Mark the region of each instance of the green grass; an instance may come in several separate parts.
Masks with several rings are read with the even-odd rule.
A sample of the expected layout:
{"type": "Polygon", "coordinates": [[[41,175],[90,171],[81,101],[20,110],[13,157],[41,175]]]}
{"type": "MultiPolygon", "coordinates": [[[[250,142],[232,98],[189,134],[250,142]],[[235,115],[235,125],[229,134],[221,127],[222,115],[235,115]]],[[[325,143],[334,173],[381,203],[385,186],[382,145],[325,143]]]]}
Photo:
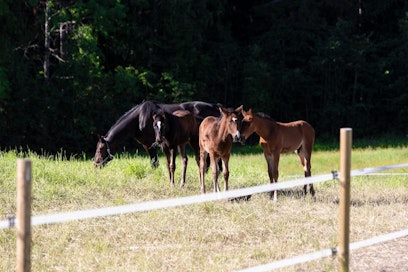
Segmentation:
{"type": "MultiPolygon", "coordinates": [[[[338,180],[316,184],[317,200],[299,197],[300,187],[281,191],[277,203],[270,201],[267,194],[254,195],[249,202],[234,202],[220,201],[161,210],[51,225],[32,227],[32,271],[41,271],[231,271],[337,246],[338,180]]],[[[186,186],[181,190],[178,185],[181,178],[179,155],[177,159],[176,184],[174,188],[169,185],[165,159],[161,156],[159,169],[152,170],[146,156],[120,154],[104,169],[94,169],[91,160],[80,157],[67,160],[63,152],[57,156],[40,156],[34,153],[27,153],[33,164],[33,215],[111,206],[153,200],[199,194],[198,168],[193,158],[189,157],[186,186]]],[[[351,211],[351,242],[367,239],[373,236],[403,229],[408,225],[408,175],[390,175],[386,176],[366,176],[352,178],[351,211]]],[[[234,147],[230,163],[230,189],[269,183],[265,160],[259,147],[234,147]]],[[[16,159],[24,155],[16,151],[0,152],[0,221],[15,213],[16,179],[16,159]]],[[[352,152],[352,169],[371,167],[407,162],[408,156],[408,146],[386,148],[380,147],[355,148],[352,152]]],[[[0,230],[0,271],[11,271],[15,269],[15,229],[0,230]]],[[[326,174],[339,169],[339,152],[335,149],[314,151],[312,158],[312,175],[326,174]]],[[[302,177],[302,169],[295,154],[282,155],[279,168],[281,181],[302,177]]],[[[281,271],[334,271],[337,267],[337,259],[326,258],[288,268],[281,271]]],[[[211,174],[206,174],[206,185],[210,192],[212,187],[211,174]]],[[[408,174],[408,168],[386,172],[408,174]]]]}

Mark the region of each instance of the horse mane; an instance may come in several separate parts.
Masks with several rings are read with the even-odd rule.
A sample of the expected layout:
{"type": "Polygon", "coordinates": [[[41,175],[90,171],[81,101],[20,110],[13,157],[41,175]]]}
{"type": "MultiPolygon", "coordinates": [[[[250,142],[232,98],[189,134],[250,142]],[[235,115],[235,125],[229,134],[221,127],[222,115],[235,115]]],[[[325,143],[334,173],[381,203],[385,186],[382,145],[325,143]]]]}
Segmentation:
{"type": "Polygon", "coordinates": [[[138,109],[139,117],[139,129],[141,130],[145,128],[147,121],[151,118],[152,114],[160,109],[161,109],[157,104],[157,102],[153,101],[144,101],[138,109]]]}
{"type": "Polygon", "coordinates": [[[274,119],[267,114],[262,112],[257,112],[259,113],[255,113],[255,115],[260,117],[268,119],[272,121],[276,121],[274,119]]]}
{"type": "Polygon", "coordinates": [[[138,117],[139,125],[139,129],[141,130],[145,127],[147,122],[150,117],[150,115],[145,113],[150,113],[156,111],[159,107],[156,102],[150,101],[144,101],[141,103],[136,105],[126,112],[120,117],[119,118],[110,129],[107,134],[108,135],[113,131],[119,126],[123,124],[124,121],[129,121],[133,119],[138,117]]]}
{"type": "Polygon", "coordinates": [[[141,104],[136,105],[126,112],[121,116],[117,120],[111,127],[107,134],[108,136],[111,131],[112,131],[121,123],[137,110],[139,110],[138,109],[140,105],[141,104]]]}

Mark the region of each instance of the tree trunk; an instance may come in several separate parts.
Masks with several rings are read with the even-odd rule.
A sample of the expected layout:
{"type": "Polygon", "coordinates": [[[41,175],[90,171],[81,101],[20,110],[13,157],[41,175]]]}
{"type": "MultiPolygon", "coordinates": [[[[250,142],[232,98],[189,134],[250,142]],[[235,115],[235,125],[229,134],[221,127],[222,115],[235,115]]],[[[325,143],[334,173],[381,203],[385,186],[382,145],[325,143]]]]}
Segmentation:
{"type": "Polygon", "coordinates": [[[50,52],[50,29],[49,31],[50,12],[49,1],[45,1],[45,16],[44,35],[44,61],[43,66],[44,78],[47,83],[49,80],[49,72],[50,52]]]}

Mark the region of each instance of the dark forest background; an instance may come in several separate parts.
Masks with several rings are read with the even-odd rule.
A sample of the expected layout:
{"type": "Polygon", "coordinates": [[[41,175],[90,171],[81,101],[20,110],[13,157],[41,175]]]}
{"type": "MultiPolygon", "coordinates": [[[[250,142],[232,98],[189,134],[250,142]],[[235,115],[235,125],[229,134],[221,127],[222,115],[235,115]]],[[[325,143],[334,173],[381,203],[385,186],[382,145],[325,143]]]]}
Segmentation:
{"type": "Polygon", "coordinates": [[[408,1],[398,0],[295,0],[250,1],[216,0],[162,0],[24,1],[0,0],[0,148],[25,148],[54,152],[62,149],[73,153],[94,151],[97,134],[105,134],[115,120],[134,105],[149,98],[163,102],[179,102],[193,100],[216,102],[233,107],[240,105],[267,113],[278,121],[307,120],[315,127],[318,140],[336,138],[341,127],[352,127],[355,138],[379,137],[388,134],[406,137],[408,131],[408,1]]]}

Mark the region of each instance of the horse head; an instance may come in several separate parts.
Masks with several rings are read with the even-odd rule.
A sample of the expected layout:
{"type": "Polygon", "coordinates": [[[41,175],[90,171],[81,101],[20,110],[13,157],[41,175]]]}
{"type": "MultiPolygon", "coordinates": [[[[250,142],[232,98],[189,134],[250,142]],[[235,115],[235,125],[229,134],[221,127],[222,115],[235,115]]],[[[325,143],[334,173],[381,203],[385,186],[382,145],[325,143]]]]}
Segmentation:
{"type": "Polygon", "coordinates": [[[244,111],[242,108],[242,114],[243,118],[242,118],[240,131],[241,137],[240,141],[243,145],[244,144],[246,140],[254,131],[253,122],[252,123],[254,115],[252,109],[247,110],[249,111],[244,111]]]}
{"type": "Polygon", "coordinates": [[[114,157],[111,153],[110,147],[109,146],[109,142],[102,136],[100,136],[98,142],[97,141],[96,151],[94,159],[94,163],[95,167],[101,167],[105,166],[108,162],[114,158],[114,157]]]}
{"type": "Polygon", "coordinates": [[[166,125],[168,121],[167,120],[166,113],[162,110],[160,110],[153,114],[153,127],[155,135],[155,141],[154,145],[160,145],[164,140],[165,139],[166,125]]]}
{"type": "Polygon", "coordinates": [[[239,125],[240,124],[239,117],[243,108],[242,104],[241,106],[240,106],[233,110],[220,107],[220,111],[225,119],[226,125],[226,133],[227,133],[232,136],[233,141],[236,142],[240,140],[240,136],[239,125]]]}

